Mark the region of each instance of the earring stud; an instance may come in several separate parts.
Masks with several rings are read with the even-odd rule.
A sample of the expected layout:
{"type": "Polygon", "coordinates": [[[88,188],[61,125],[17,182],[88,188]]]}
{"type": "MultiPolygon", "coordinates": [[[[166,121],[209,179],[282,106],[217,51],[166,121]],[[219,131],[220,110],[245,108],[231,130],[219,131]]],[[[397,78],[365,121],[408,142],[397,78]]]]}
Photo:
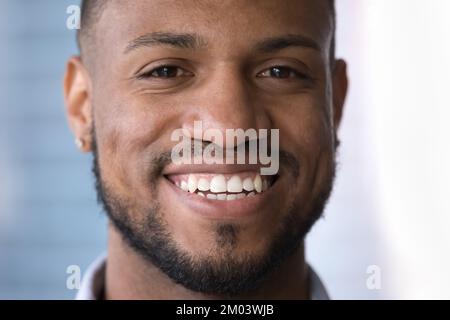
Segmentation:
{"type": "Polygon", "coordinates": [[[82,149],[84,146],[84,141],[81,139],[77,138],[76,140],[75,138],[75,144],[78,149],[82,149]]]}

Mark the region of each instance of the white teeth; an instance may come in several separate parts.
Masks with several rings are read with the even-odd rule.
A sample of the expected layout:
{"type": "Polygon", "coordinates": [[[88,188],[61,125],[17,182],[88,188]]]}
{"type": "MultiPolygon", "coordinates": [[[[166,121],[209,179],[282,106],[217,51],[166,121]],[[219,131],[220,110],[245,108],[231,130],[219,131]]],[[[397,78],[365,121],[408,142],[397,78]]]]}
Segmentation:
{"type": "Polygon", "coordinates": [[[180,188],[185,191],[188,191],[189,187],[188,189],[188,185],[185,181],[181,181],[180,188]]]}
{"type": "Polygon", "coordinates": [[[196,179],[195,175],[190,174],[188,178],[188,189],[190,193],[192,193],[196,191],[197,187],[197,177],[196,179]]]}
{"type": "Polygon", "coordinates": [[[254,180],[254,185],[255,189],[258,193],[262,192],[262,180],[260,175],[258,174],[257,174],[254,180]]]}
{"type": "Polygon", "coordinates": [[[213,177],[210,183],[210,191],[216,193],[222,192],[226,192],[227,190],[227,185],[225,177],[222,175],[217,175],[213,177]]]}
{"type": "Polygon", "coordinates": [[[239,175],[234,175],[227,181],[224,175],[214,175],[210,181],[204,177],[198,177],[194,174],[189,174],[187,181],[179,179],[181,180],[175,182],[176,185],[183,190],[192,193],[196,192],[199,196],[214,200],[228,200],[230,201],[254,196],[259,193],[266,191],[270,186],[269,182],[258,174],[253,179],[249,177],[242,179],[239,175]],[[247,194],[242,192],[244,190],[250,193],[247,194]],[[211,193],[205,194],[206,191],[211,191],[211,193]]]}
{"type": "Polygon", "coordinates": [[[251,178],[246,178],[245,180],[244,178],[243,185],[243,189],[246,191],[252,191],[254,190],[254,186],[253,182],[251,178]]]}
{"type": "Polygon", "coordinates": [[[198,185],[197,187],[199,191],[208,191],[210,188],[210,184],[208,180],[203,178],[200,178],[198,181],[198,185]]]}
{"type": "Polygon", "coordinates": [[[227,185],[227,191],[229,192],[238,193],[242,192],[243,186],[242,187],[242,182],[240,177],[236,175],[234,175],[228,180],[227,185]]]}
{"type": "Polygon", "coordinates": [[[237,195],[233,194],[229,194],[228,196],[227,194],[226,200],[228,201],[235,200],[237,199],[237,195]]]}
{"type": "Polygon", "coordinates": [[[217,196],[217,200],[226,200],[227,196],[226,194],[218,194],[217,196]]]}

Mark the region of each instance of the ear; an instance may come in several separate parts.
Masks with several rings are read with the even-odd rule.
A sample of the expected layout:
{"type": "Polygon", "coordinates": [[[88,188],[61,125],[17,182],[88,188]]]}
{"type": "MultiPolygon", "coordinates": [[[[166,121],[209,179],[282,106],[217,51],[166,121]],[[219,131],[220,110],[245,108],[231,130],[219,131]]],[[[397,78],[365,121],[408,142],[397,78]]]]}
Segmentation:
{"type": "Polygon", "coordinates": [[[91,79],[89,74],[82,62],[79,56],[74,56],[69,59],[67,63],[63,86],[64,90],[64,97],[66,108],[66,113],[70,127],[76,139],[82,142],[79,146],[82,152],[87,152],[91,151],[92,142],[91,131],[93,123],[92,114],[91,91],[91,79]]]}
{"type": "Polygon", "coordinates": [[[347,66],[345,60],[337,60],[334,65],[332,77],[333,89],[333,116],[334,130],[336,145],[337,147],[339,144],[339,140],[337,136],[337,132],[339,128],[342,118],[344,105],[347,94],[348,87],[347,66]]]}

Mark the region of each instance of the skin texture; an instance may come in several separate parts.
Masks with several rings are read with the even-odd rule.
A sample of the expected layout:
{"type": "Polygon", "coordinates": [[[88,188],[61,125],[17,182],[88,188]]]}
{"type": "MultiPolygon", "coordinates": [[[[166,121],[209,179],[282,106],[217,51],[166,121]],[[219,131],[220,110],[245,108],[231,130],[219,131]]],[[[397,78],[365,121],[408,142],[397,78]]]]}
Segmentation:
{"type": "MultiPolygon", "coordinates": [[[[72,58],[68,61],[64,85],[65,98],[69,123],[74,135],[84,141],[83,152],[90,152],[95,146],[102,183],[125,208],[125,213],[137,228],[145,222],[152,206],[157,203],[159,216],[177,247],[186,254],[200,259],[206,257],[220,263],[227,259],[249,256],[257,260],[266,256],[276,237],[280,235],[287,220],[305,235],[309,228],[305,221],[317,219],[317,206],[326,200],[333,179],[338,130],[347,88],[346,65],[341,59],[330,64],[331,21],[326,1],[293,0],[281,1],[181,1],[135,0],[131,6],[129,1],[115,1],[107,5],[95,27],[95,54],[72,58]],[[226,223],[199,216],[170,192],[163,174],[165,169],[149,165],[155,157],[171,150],[175,143],[170,140],[171,132],[179,127],[193,130],[194,121],[203,121],[203,127],[224,130],[230,128],[280,129],[280,149],[293,156],[301,166],[298,177],[292,174],[292,167],[281,163],[276,192],[270,193],[270,198],[253,209],[260,213],[232,222],[238,231],[232,249],[219,247],[217,239],[218,224],[226,223]],[[126,50],[133,39],[155,32],[193,34],[200,38],[195,48],[180,48],[169,45],[153,45],[126,50]],[[270,52],[257,51],[257,44],[268,38],[299,34],[313,41],[317,47],[293,46],[270,52]],[[181,67],[180,76],[173,78],[138,78],[144,73],[166,64],[181,67]],[[307,76],[297,76],[294,72],[281,79],[264,75],[264,71],[281,64],[307,76]]],[[[197,292],[175,282],[128,243],[112,222],[109,228],[109,242],[105,299],[222,298],[221,294],[197,292]]],[[[267,273],[254,290],[232,295],[239,298],[308,298],[307,272],[302,242],[294,252],[281,261],[273,271],[267,273]]]]}

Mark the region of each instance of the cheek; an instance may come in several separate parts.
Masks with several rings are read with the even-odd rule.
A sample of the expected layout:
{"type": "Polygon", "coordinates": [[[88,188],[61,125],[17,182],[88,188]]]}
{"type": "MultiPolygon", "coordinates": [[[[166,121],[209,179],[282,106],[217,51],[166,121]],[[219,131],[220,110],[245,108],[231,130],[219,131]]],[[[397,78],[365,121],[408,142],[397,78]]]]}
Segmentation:
{"type": "Polygon", "coordinates": [[[301,198],[302,203],[307,203],[309,199],[313,198],[318,185],[322,184],[322,180],[328,177],[334,162],[333,135],[333,130],[330,122],[327,104],[325,100],[314,99],[312,96],[305,96],[282,109],[278,110],[273,117],[276,121],[276,125],[280,130],[280,149],[293,153],[300,162],[300,178],[294,183],[296,187],[292,188],[293,198],[301,198]]]}
{"type": "Polygon", "coordinates": [[[165,137],[163,138],[165,126],[173,120],[169,113],[162,118],[162,113],[155,110],[160,108],[143,101],[130,100],[125,103],[112,103],[102,108],[97,108],[95,116],[95,129],[100,165],[104,181],[113,187],[123,197],[131,198],[139,195],[143,197],[151,191],[149,180],[150,174],[153,169],[151,159],[166,151],[168,146],[164,146],[165,137]]]}
{"type": "Polygon", "coordinates": [[[329,107],[325,98],[318,99],[311,95],[306,95],[295,99],[290,103],[273,110],[272,120],[274,118],[274,126],[280,129],[280,147],[295,154],[299,159],[304,161],[313,158],[323,151],[323,149],[328,149],[332,145],[333,133],[330,120],[329,107]]]}

